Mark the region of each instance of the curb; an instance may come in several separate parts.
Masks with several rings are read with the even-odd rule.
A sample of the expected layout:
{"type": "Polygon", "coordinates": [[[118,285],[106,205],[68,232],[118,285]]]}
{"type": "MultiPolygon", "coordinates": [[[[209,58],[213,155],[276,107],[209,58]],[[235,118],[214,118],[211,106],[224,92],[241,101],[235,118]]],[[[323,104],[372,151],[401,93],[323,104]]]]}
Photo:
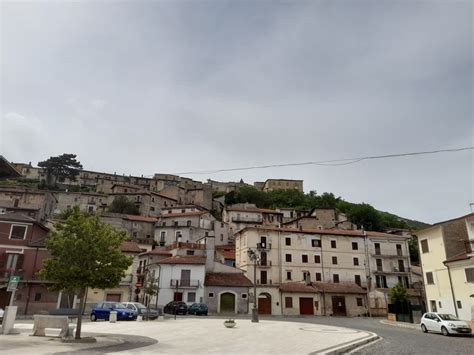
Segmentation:
{"type": "Polygon", "coordinates": [[[371,332],[367,332],[370,334],[368,336],[358,340],[341,345],[333,347],[328,349],[324,349],[323,351],[318,351],[312,354],[324,354],[331,355],[342,354],[347,353],[363,345],[365,345],[374,342],[381,338],[376,334],[371,332]]]}
{"type": "Polygon", "coordinates": [[[385,320],[381,320],[380,323],[387,325],[403,328],[414,329],[419,329],[420,324],[407,323],[397,322],[385,320]]]}

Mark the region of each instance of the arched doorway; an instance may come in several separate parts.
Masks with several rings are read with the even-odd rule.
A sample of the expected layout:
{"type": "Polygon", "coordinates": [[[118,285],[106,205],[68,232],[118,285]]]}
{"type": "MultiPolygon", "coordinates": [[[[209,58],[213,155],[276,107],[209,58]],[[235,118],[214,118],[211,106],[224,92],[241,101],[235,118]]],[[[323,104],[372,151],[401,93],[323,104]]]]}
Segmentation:
{"type": "Polygon", "coordinates": [[[235,313],[236,295],[233,293],[227,292],[220,294],[220,308],[219,312],[222,313],[235,313]]]}
{"type": "Polygon", "coordinates": [[[272,313],[272,304],[271,295],[267,293],[261,293],[258,297],[258,314],[262,314],[263,315],[267,314],[271,315],[272,313]]]}

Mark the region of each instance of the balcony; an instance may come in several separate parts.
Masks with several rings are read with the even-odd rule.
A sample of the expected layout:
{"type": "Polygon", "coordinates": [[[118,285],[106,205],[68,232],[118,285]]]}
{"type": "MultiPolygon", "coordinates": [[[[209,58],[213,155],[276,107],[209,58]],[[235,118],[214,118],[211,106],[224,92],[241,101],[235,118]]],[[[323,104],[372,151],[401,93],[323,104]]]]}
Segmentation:
{"type": "Polygon", "coordinates": [[[383,270],[377,269],[372,272],[375,274],[395,274],[406,273],[410,273],[411,271],[412,270],[408,267],[400,268],[400,269],[397,267],[392,267],[391,269],[387,270],[383,270]]]}
{"type": "Polygon", "coordinates": [[[272,266],[272,261],[270,260],[271,261],[260,262],[257,266],[261,268],[271,268],[272,266]]]}
{"type": "Polygon", "coordinates": [[[409,258],[409,255],[407,255],[391,254],[371,253],[372,256],[379,258],[405,258],[405,259],[409,258]]]}
{"type": "Polygon", "coordinates": [[[199,280],[195,280],[177,279],[171,279],[170,282],[170,286],[174,288],[198,288],[200,284],[199,280]]]}
{"type": "Polygon", "coordinates": [[[272,245],[270,244],[272,243],[257,243],[257,249],[262,250],[270,250],[272,245]]]}

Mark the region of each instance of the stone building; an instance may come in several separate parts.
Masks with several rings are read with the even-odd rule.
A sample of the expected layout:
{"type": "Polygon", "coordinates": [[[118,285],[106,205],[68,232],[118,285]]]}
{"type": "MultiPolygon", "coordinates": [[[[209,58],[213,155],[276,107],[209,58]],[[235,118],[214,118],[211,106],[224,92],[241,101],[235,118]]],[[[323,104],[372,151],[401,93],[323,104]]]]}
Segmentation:
{"type": "Polygon", "coordinates": [[[283,213],[269,209],[258,208],[253,204],[244,203],[246,204],[237,204],[226,207],[223,212],[223,221],[229,225],[229,231],[230,235],[234,235],[237,232],[246,227],[259,226],[280,226],[283,220],[283,213]]]}
{"type": "Polygon", "coordinates": [[[281,190],[279,189],[286,190],[291,190],[295,189],[301,192],[304,192],[303,187],[303,180],[281,179],[268,179],[262,184],[264,185],[260,188],[264,191],[267,192],[275,190],[281,190]]]}
{"type": "Polygon", "coordinates": [[[139,215],[118,214],[116,213],[105,212],[100,215],[101,222],[111,225],[117,230],[126,232],[130,239],[134,242],[138,244],[141,249],[150,249],[152,244],[154,244],[154,235],[155,225],[158,219],[155,217],[147,217],[139,215]]]}
{"type": "Polygon", "coordinates": [[[54,211],[54,215],[58,215],[75,206],[78,206],[81,211],[88,213],[93,214],[97,212],[102,212],[106,210],[108,202],[108,197],[104,194],[84,192],[61,192],[53,192],[54,198],[55,196],[57,202],[54,211]]]}
{"type": "Polygon", "coordinates": [[[52,215],[56,207],[57,200],[54,196],[54,194],[48,191],[43,191],[21,187],[0,187],[0,210],[7,212],[15,212],[27,215],[34,218],[38,221],[43,222],[50,216],[52,215]]]}
{"type": "Polygon", "coordinates": [[[160,214],[163,208],[171,207],[177,205],[177,201],[174,199],[163,195],[158,193],[145,191],[142,191],[135,192],[130,192],[112,193],[108,195],[108,200],[107,204],[110,205],[116,197],[123,196],[127,198],[130,201],[134,202],[137,207],[138,207],[140,215],[148,217],[158,217],[160,214]]]}
{"type": "Polygon", "coordinates": [[[249,289],[254,286],[251,281],[239,271],[235,272],[206,273],[204,282],[205,290],[204,301],[207,305],[210,313],[231,314],[249,314],[249,289]]]}
{"type": "MultiPolygon", "coordinates": [[[[248,227],[235,234],[236,266],[244,271],[246,277],[253,278],[254,263],[248,256],[249,249],[257,252],[260,258],[257,269],[258,298],[260,313],[284,314],[285,309],[280,306],[280,285],[293,282],[302,283],[314,282],[325,290],[325,283],[345,285],[353,290],[364,289],[363,304],[354,310],[348,308],[352,303],[361,304],[354,298],[337,298],[337,305],[342,304],[326,314],[341,314],[344,308],[347,315],[364,314],[369,312],[368,303],[373,314],[386,314],[387,310],[386,302],[388,289],[399,282],[406,283],[411,288],[409,254],[407,238],[402,236],[393,236],[382,233],[347,230],[294,229],[271,227],[248,227]],[[365,307],[364,313],[360,307],[365,307]]],[[[341,297],[340,285],[335,296],[341,297]]]]}

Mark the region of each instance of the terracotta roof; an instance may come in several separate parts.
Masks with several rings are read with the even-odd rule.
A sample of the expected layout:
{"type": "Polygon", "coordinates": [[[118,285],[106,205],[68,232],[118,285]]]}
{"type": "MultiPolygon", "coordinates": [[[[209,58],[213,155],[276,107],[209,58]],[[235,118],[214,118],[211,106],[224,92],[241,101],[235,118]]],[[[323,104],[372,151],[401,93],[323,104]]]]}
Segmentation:
{"type": "Polygon", "coordinates": [[[473,257],[473,256],[468,254],[465,252],[462,253],[447,259],[442,263],[447,263],[456,261],[467,260],[473,257]]]}
{"type": "Polygon", "coordinates": [[[158,219],[155,217],[147,217],[139,215],[126,215],[122,218],[124,219],[133,221],[144,222],[149,222],[153,223],[157,222],[158,219]]]}
{"type": "Polygon", "coordinates": [[[162,248],[156,248],[149,251],[143,253],[143,255],[157,255],[170,256],[171,258],[172,254],[169,251],[168,249],[162,248]]]}
{"type": "Polygon", "coordinates": [[[235,246],[231,245],[232,246],[216,246],[215,248],[216,252],[220,254],[226,259],[235,259],[236,255],[235,246]]]}
{"type": "Polygon", "coordinates": [[[257,213],[263,213],[280,214],[284,214],[281,212],[279,212],[275,210],[270,209],[266,209],[253,207],[243,208],[245,207],[234,207],[230,206],[225,209],[228,211],[244,212],[257,213]]]}
{"type": "Polygon", "coordinates": [[[333,283],[313,282],[308,285],[302,282],[292,282],[290,283],[285,283],[280,285],[280,289],[282,292],[299,293],[334,293],[357,294],[365,294],[366,292],[363,288],[358,285],[354,283],[333,283]]]}
{"type": "MultiPolygon", "coordinates": [[[[247,227],[236,233],[236,234],[241,233],[246,230],[254,229],[256,230],[273,231],[277,231],[291,233],[297,233],[327,235],[335,235],[356,236],[363,237],[364,235],[363,231],[359,230],[350,230],[328,229],[309,229],[283,228],[267,226],[254,226],[250,227],[247,227]]],[[[379,232],[367,231],[366,230],[367,236],[374,237],[397,237],[397,235],[388,234],[379,232]]]]}
{"type": "Polygon", "coordinates": [[[177,242],[174,242],[166,247],[167,250],[180,249],[178,248],[185,249],[206,249],[206,245],[205,244],[195,243],[177,242]]]}
{"type": "Polygon", "coordinates": [[[204,265],[206,261],[206,257],[204,256],[183,256],[177,255],[162,260],[157,263],[162,264],[189,264],[204,265]]]}
{"type": "Polygon", "coordinates": [[[196,216],[198,216],[209,213],[205,211],[196,211],[194,212],[176,213],[168,213],[160,215],[160,218],[164,218],[179,217],[196,216]]]}
{"type": "Polygon", "coordinates": [[[121,246],[121,250],[122,252],[135,253],[141,253],[142,251],[136,242],[130,241],[124,241],[121,246]]]}
{"type": "Polygon", "coordinates": [[[231,286],[238,287],[252,287],[253,285],[251,281],[241,273],[207,273],[205,277],[205,281],[204,286],[222,286],[233,287],[231,286]]]}
{"type": "Polygon", "coordinates": [[[316,289],[310,285],[306,285],[305,283],[299,282],[292,282],[288,283],[285,283],[281,284],[279,288],[282,292],[297,293],[317,293],[316,289]]]}
{"type": "Polygon", "coordinates": [[[331,293],[336,293],[357,294],[365,294],[366,290],[354,283],[328,283],[316,282],[311,284],[320,292],[331,293]]]}

